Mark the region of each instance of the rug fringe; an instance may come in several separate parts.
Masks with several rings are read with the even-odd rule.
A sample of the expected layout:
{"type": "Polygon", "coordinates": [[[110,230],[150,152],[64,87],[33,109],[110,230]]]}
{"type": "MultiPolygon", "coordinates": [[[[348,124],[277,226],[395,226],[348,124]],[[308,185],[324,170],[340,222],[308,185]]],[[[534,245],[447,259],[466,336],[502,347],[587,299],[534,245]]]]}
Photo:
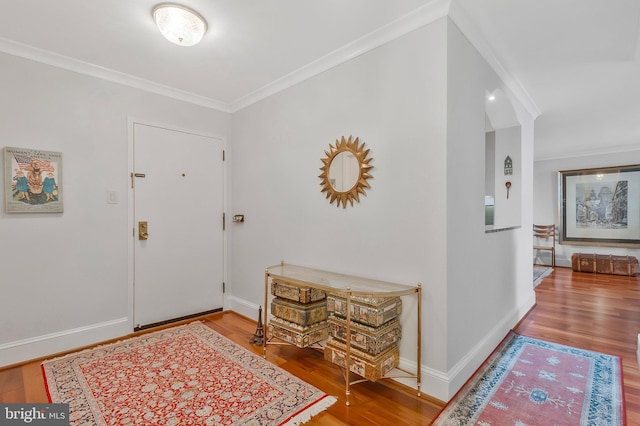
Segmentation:
{"type": "Polygon", "coordinates": [[[296,426],[307,422],[314,416],[327,409],[337,401],[337,398],[332,396],[326,396],[321,400],[311,406],[298,414],[294,416],[280,426],[296,426]]]}

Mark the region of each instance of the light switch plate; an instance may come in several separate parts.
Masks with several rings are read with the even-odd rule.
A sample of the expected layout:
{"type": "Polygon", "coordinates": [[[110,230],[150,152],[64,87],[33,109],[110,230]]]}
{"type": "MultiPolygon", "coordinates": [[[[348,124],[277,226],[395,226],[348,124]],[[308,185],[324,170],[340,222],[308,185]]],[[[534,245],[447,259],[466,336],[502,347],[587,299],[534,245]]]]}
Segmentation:
{"type": "Polygon", "coordinates": [[[110,204],[118,204],[118,191],[111,190],[107,190],[107,203],[110,204]]]}

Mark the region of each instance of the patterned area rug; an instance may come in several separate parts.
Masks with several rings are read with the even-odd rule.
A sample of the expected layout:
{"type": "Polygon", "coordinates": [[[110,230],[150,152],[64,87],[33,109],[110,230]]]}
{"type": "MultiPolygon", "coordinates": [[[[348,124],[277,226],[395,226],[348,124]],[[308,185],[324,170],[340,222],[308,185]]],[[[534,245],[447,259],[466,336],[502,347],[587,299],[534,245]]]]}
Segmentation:
{"type": "Polygon", "coordinates": [[[299,424],[333,404],[336,400],[271,363],[239,346],[201,323],[194,323],[143,335],[127,340],[43,362],[42,367],[51,403],[70,403],[70,425],[144,424],[149,425],[266,425],[299,424]]]}
{"type": "Polygon", "coordinates": [[[625,415],[621,376],[621,363],[618,357],[592,352],[521,336],[512,331],[497,349],[449,403],[434,421],[432,425],[515,425],[519,426],[534,425],[603,425],[612,426],[625,424],[625,415]]]}
{"type": "Polygon", "coordinates": [[[549,275],[553,272],[553,268],[546,266],[534,265],[533,268],[533,287],[535,287],[543,281],[543,279],[549,275]]]}

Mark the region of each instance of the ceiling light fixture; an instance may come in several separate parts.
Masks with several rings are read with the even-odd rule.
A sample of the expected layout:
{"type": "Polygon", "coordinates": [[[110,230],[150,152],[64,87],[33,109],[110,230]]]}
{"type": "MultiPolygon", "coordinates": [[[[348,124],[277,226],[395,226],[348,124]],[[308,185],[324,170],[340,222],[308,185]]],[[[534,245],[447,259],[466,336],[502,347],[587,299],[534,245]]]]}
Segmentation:
{"type": "Polygon", "coordinates": [[[159,29],[163,36],[173,43],[182,46],[192,46],[200,42],[204,35],[207,29],[207,23],[201,15],[187,7],[175,4],[160,4],[153,9],[152,15],[159,29]]]}

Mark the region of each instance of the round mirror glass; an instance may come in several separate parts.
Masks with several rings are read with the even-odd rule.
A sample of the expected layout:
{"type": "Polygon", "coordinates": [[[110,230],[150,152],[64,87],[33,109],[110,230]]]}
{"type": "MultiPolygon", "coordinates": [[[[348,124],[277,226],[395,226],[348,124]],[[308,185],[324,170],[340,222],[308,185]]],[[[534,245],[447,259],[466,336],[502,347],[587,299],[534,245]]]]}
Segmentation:
{"type": "Polygon", "coordinates": [[[341,152],[333,158],[330,165],[329,174],[329,179],[331,184],[335,191],[342,192],[349,191],[357,182],[359,174],[359,164],[352,152],[341,152]]]}

